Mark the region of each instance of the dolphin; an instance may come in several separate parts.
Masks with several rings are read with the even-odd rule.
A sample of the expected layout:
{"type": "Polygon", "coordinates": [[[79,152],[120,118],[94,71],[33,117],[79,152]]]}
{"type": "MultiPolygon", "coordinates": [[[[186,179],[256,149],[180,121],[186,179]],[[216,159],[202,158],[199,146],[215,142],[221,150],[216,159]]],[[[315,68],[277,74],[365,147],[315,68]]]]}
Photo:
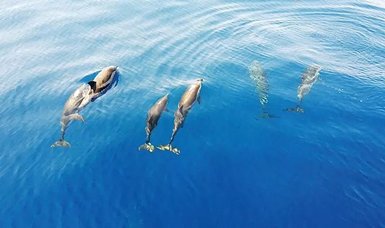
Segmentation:
{"type": "Polygon", "coordinates": [[[137,149],[142,150],[144,149],[153,152],[155,148],[150,142],[151,133],[157,125],[162,113],[166,110],[166,108],[168,101],[168,94],[166,94],[166,95],[157,100],[157,102],[148,110],[147,115],[145,131],[146,131],[146,139],[145,144],[142,145],[137,149]]]}
{"type": "Polygon", "coordinates": [[[296,112],[304,112],[304,109],[300,107],[304,97],[309,93],[313,85],[314,85],[318,78],[321,67],[317,65],[313,65],[309,67],[308,67],[304,73],[302,75],[301,79],[301,83],[298,87],[297,92],[298,103],[296,107],[294,108],[288,108],[287,111],[296,112]]]}
{"type": "Polygon", "coordinates": [[[61,135],[60,139],[51,145],[51,147],[70,147],[70,143],[64,139],[65,132],[69,125],[73,120],[78,120],[84,122],[84,118],[78,113],[87,106],[91,102],[95,101],[99,97],[105,93],[111,86],[115,80],[117,68],[116,66],[111,66],[103,69],[96,75],[94,79],[86,84],[81,85],[78,89],[74,91],[68,99],[65,104],[60,123],[61,125],[61,135]]]}
{"type": "Polygon", "coordinates": [[[170,140],[168,144],[166,145],[161,145],[157,148],[161,150],[168,150],[178,155],[180,154],[180,150],[176,148],[175,148],[171,145],[175,137],[175,136],[179,129],[183,127],[183,124],[186,117],[195,102],[201,103],[200,102],[200,92],[202,85],[203,79],[197,79],[196,82],[187,89],[186,90],[179,101],[178,108],[174,114],[174,126],[170,140]]]}
{"type": "Polygon", "coordinates": [[[69,125],[73,120],[78,120],[84,122],[84,119],[79,113],[86,105],[90,103],[93,96],[93,92],[91,86],[88,84],[84,84],[74,91],[68,99],[65,104],[60,123],[61,125],[61,138],[53,144],[52,143],[51,147],[70,147],[70,143],[64,140],[65,132],[69,125]]]}
{"type": "Polygon", "coordinates": [[[94,92],[92,99],[92,101],[94,101],[103,94],[110,89],[112,85],[116,82],[117,78],[116,79],[116,74],[118,67],[116,66],[110,66],[103,69],[97,74],[93,80],[89,82],[94,92]]]}
{"type": "Polygon", "coordinates": [[[271,118],[275,116],[269,114],[266,110],[266,108],[268,101],[268,96],[269,86],[267,78],[261,64],[257,61],[253,61],[250,66],[249,69],[250,77],[256,84],[257,92],[259,96],[259,101],[261,105],[261,111],[262,109],[261,117],[264,118],[271,118]]]}

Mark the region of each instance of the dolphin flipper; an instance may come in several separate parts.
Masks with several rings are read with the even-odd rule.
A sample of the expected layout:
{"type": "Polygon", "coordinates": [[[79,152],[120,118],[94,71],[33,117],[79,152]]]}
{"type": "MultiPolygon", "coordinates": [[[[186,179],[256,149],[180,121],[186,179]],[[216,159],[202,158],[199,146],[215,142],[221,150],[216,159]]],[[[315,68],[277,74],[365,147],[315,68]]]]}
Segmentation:
{"type": "Polygon", "coordinates": [[[93,98],[94,97],[90,95],[86,95],[80,104],[78,108],[79,111],[86,107],[92,100],[93,98]]]}
{"type": "Polygon", "coordinates": [[[74,113],[67,116],[67,117],[69,121],[76,120],[84,122],[84,118],[78,113],[74,113]]]}
{"type": "MultiPolygon", "coordinates": [[[[74,114],[64,115],[63,115],[60,122],[62,127],[61,132],[62,130],[62,134],[64,135],[64,133],[66,129],[70,123],[70,122],[74,120],[78,120],[84,122],[84,118],[78,113],[72,113],[74,114]]],[[[63,136],[62,137],[63,140],[63,136]]]]}

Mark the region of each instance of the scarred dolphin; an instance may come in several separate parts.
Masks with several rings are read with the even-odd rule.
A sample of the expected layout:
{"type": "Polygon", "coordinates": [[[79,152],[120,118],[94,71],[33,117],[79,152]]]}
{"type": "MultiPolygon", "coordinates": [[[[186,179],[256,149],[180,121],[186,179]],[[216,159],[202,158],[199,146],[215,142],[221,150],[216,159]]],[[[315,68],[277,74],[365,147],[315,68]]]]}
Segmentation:
{"type": "Polygon", "coordinates": [[[168,101],[168,94],[166,94],[166,95],[157,100],[157,102],[148,110],[147,115],[145,131],[146,131],[146,139],[145,144],[142,145],[137,149],[142,150],[147,150],[151,152],[153,152],[155,148],[150,142],[151,133],[157,125],[162,113],[166,110],[166,108],[168,101]]]}
{"type": "Polygon", "coordinates": [[[186,117],[195,102],[201,103],[200,102],[200,92],[202,85],[203,79],[197,79],[196,82],[187,89],[186,90],[182,96],[179,102],[178,107],[174,114],[174,126],[170,140],[168,144],[166,145],[162,145],[158,147],[157,148],[161,150],[168,150],[176,154],[180,154],[180,150],[171,146],[172,143],[178,130],[183,127],[183,124],[186,117]]]}

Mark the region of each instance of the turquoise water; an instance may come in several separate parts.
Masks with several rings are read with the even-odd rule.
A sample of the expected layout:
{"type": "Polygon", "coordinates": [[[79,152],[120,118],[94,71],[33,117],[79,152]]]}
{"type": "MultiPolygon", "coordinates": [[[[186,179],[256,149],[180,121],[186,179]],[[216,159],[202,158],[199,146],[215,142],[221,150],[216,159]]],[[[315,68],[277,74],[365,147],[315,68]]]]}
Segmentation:
{"type": "MultiPolygon", "coordinates": [[[[385,227],[385,147],[383,126],[385,122],[385,58],[385,3],[380,0],[354,1],[298,1],[190,1],[146,2],[102,1],[5,1],[1,2],[0,31],[0,63],[0,117],[0,227],[385,227]],[[136,150],[145,140],[145,121],[147,111],[160,96],[170,93],[168,109],[174,111],[183,92],[196,78],[204,78],[200,104],[195,104],[173,143],[182,151],[179,156],[163,151],[147,152],[136,150]],[[60,119],[64,103],[73,91],[103,68],[112,65],[119,65],[119,84],[81,111],[86,123],[75,122],[69,127],[66,136],[72,147],[68,149],[49,147],[60,135],[60,119]],[[250,78],[249,69],[253,61],[258,61],[264,69],[269,86],[266,110],[278,118],[263,119],[255,81],[250,78]],[[312,63],[321,66],[319,78],[301,104],[304,113],[284,112],[286,108],[296,107],[297,101],[297,88],[301,82],[301,75],[312,63]]],[[[173,112],[163,114],[152,136],[152,143],[156,145],[167,143],[173,127],[173,112]]]]}

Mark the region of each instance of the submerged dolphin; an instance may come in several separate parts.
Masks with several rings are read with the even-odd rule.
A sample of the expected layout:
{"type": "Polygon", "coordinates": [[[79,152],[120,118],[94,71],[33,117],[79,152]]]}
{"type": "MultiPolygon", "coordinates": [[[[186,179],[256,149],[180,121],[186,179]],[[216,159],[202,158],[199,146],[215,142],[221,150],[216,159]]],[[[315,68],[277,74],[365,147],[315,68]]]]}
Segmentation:
{"type": "Polygon", "coordinates": [[[261,64],[257,61],[253,61],[249,67],[250,77],[256,84],[257,91],[259,96],[259,100],[261,105],[262,114],[261,115],[262,118],[269,118],[274,117],[266,111],[266,106],[268,102],[268,96],[269,86],[268,81],[266,77],[266,75],[263,69],[261,64]]]}
{"type": "Polygon", "coordinates": [[[166,109],[167,104],[168,100],[168,94],[166,94],[166,95],[159,99],[157,101],[149,110],[147,114],[146,125],[145,129],[146,133],[146,142],[137,149],[142,150],[144,149],[153,152],[155,148],[150,142],[150,140],[151,134],[154,128],[156,127],[161,115],[166,109]]]}
{"type": "Polygon", "coordinates": [[[297,92],[297,96],[299,101],[296,107],[294,108],[288,108],[287,111],[298,112],[304,112],[303,108],[300,107],[301,104],[303,99],[310,91],[315,82],[317,81],[321,67],[317,65],[313,65],[313,66],[308,67],[306,71],[302,74],[301,80],[301,84],[298,87],[297,92]]]}
{"type": "Polygon", "coordinates": [[[106,92],[111,86],[114,81],[114,77],[117,69],[118,68],[114,66],[104,68],[101,72],[100,71],[92,81],[90,81],[86,84],[81,85],[68,99],[65,104],[60,123],[61,125],[61,135],[60,139],[51,145],[51,147],[70,147],[70,143],[64,140],[65,132],[69,125],[73,120],[79,120],[84,122],[84,119],[79,113],[83,108],[100,96],[106,92]]]}
{"type": "Polygon", "coordinates": [[[178,109],[176,111],[174,115],[174,126],[172,134],[169,143],[166,145],[162,145],[158,147],[157,148],[161,150],[168,150],[176,154],[180,154],[180,150],[172,147],[172,143],[178,130],[183,127],[183,125],[185,118],[186,118],[189,111],[192,107],[196,100],[199,104],[200,102],[200,92],[203,80],[204,79],[198,79],[195,84],[191,85],[184,93],[181,98],[178,105],[178,109]]]}

